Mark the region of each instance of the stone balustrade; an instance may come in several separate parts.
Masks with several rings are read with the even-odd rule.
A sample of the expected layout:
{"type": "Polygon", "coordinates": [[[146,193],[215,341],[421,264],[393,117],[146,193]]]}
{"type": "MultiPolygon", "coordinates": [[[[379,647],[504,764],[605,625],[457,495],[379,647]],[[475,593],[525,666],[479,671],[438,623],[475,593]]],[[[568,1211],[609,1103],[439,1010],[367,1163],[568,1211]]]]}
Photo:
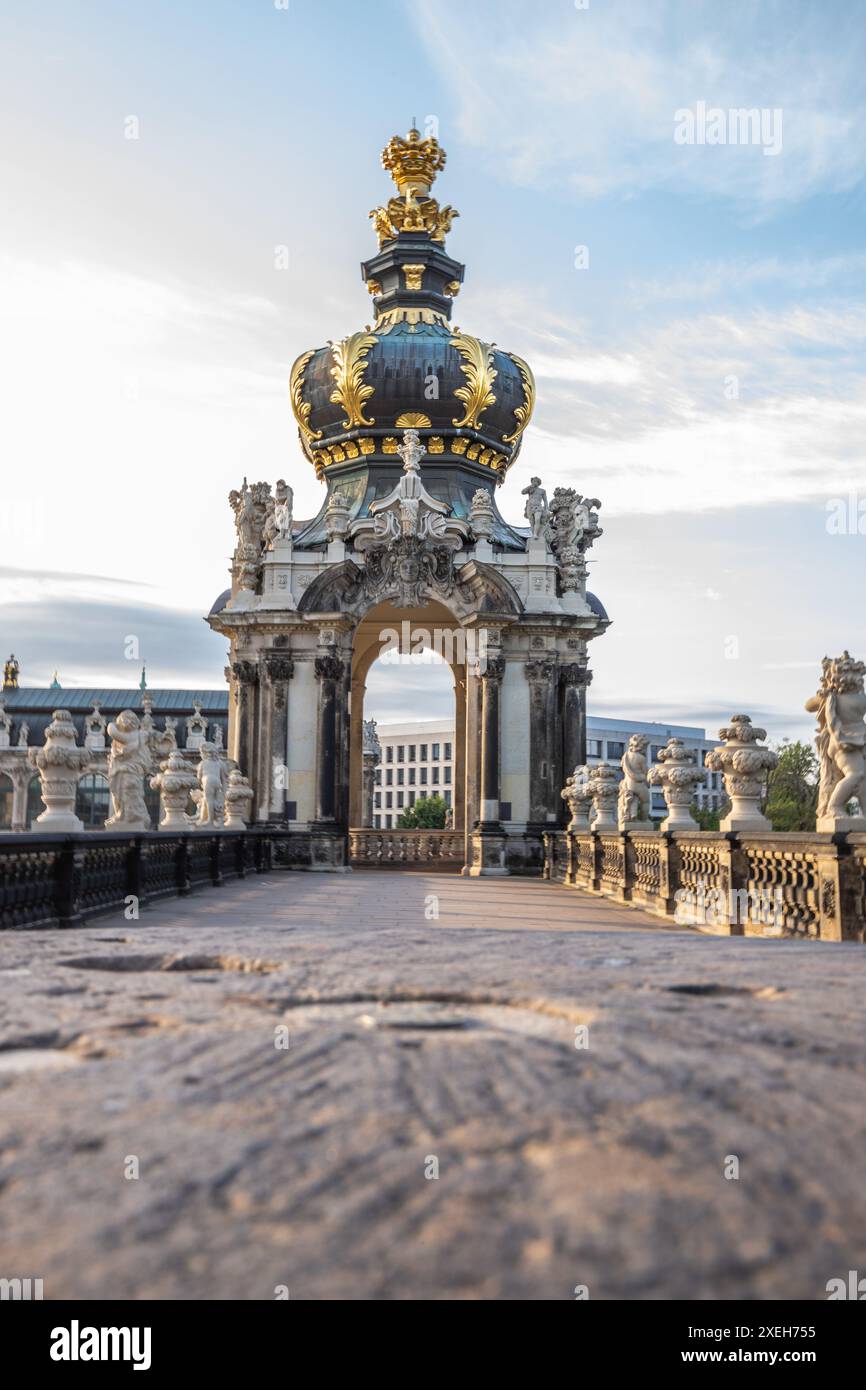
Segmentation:
{"type": "Polygon", "coordinates": [[[866,941],[866,833],[789,833],[624,831],[617,834],[559,830],[545,833],[544,877],[648,911],[660,917],[713,934],[774,936],[839,941],[866,941]]]}
{"type": "Polygon", "coordinates": [[[349,830],[349,856],[353,867],[405,867],[414,863],[429,870],[441,868],[453,871],[455,866],[464,864],[465,839],[463,831],[448,830],[400,829],[380,830],[364,828],[349,830]]]}
{"type": "Polygon", "coordinates": [[[0,929],[78,926],[102,912],[129,911],[133,923],[140,909],[163,898],[178,895],[269,870],[287,836],[285,832],[213,830],[174,834],[163,832],[121,832],[54,834],[0,834],[0,929]]]}

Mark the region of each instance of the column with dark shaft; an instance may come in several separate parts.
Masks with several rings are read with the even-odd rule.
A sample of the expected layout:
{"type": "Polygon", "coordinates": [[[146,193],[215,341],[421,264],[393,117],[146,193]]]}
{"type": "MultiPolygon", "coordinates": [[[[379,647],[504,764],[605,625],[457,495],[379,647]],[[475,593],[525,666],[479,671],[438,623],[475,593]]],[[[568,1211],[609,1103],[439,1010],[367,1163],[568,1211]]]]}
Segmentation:
{"type": "Polygon", "coordinates": [[[557,668],[555,662],[548,658],[537,658],[526,662],[524,670],[530,689],[529,766],[529,806],[528,825],[540,833],[549,827],[552,810],[556,820],[559,815],[559,787],[555,785],[556,777],[555,735],[556,729],[556,686],[557,668]]]}
{"type": "Polygon", "coordinates": [[[315,658],[315,674],[319,684],[317,757],[317,822],[335,821],[336,816],[337,719],[337,687],[343,676],[343,662],[335,655],[323,655],[315,658]]]}
{"type": "Polygon", "coordinates": [[[267,653],[265,667],[270,688],[271,706],[270,778],[270,815],[279,820],[284,820],[288,786],[287,749],[288,743],[288,684],[294,673],[294,663],[286,653],[267,653]]]}
{"type": "Polygon", "coordinates": [[[252,660],[242,659],[234,662],[231,669],[236,685],[235,696],[238,708],[238,724],[236,757],[241,773],[245,775],[253,782],[255,778],[255,747],[256,693],[259,676],[258,664],[252,660]]]}
{"type": "Polygon", "coordinates": [[[500,703],[501,683],[504,675],[505,661],[502,656],[488,657],[485,669],[481,673],[483,694],[482,702],[481,753],[481,794],[480,821],[481,829],[499,829],[500,753],[500,703]]]}
{"type": "MultiPolygon", "coordinates": [[[[560,668],[560,678],[562,690],[562,785],[574,772],[575,767],[584,765],[586,761],[586,689],[592,678],[585,661],[567,664],[560,668]]],[[[563,815],[566,810],[563,803],[563,815]]]]}

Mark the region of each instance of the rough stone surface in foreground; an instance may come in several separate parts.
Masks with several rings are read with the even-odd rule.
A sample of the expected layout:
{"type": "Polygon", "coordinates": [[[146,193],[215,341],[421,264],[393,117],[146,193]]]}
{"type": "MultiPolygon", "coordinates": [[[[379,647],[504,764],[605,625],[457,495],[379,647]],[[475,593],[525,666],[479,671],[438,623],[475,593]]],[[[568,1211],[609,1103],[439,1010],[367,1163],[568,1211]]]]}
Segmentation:
{"type": "Polygon", "coordinates": [[[149,910],[138,924],[111,917],[76,931],[9,934],[0,941],[0,1277],[43,1277],[46,1298],[272,1298],[279,1284],[297,1298],[570,1298],[582,1283],[594,1298],[824,1298],[827,1279],[866,1268],[866,1052],[863,1045],[866,950],[861,946],[701,937],[550,883],[358,872],[348,876],[276,874],[149,910]],[[724,1178],[727,1155],[739,1157],[739,1181],[724,1178]],[[439,896],[439,920],[424,918],[428,894],[439,896]],[[575,1049],[575,1028],[589,1024],[589,1047],[575,1049]],[[129,1155],[139,1159],[139,1180],[123,1177],[129,1155]],[[289,1049],[274,1046],[281,1025],[288,1029],[289,1049]],[[429,1155],[438,1158],[439,1178],[428,1181],[429,1155]]]}

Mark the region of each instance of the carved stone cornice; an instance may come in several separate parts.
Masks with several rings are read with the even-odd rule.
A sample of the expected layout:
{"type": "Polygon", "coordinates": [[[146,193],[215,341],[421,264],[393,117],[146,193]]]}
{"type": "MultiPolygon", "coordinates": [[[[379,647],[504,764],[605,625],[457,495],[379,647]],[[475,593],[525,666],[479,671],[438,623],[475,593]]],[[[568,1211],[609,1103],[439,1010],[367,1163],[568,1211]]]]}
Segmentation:
{"type": "Polygon", "coordinates": [[[318,680],[340,680],[344,670],[344,663],[335,655],[323,655],[315,657],[315,675],[318,680]]]}
{"type": "Polygon", "coordinates": [[[592,682],[593,673],[587,666],[581,663],[568,663],[560,667],[559,674],[562,684],[569,686],[587,686],[592,682]]]}
{"type": "Polygon", "coordinates": [[[235,661],[232,665],[232,674],[239,683],[243,685],[250,685],[258,683],[259,677],[259,670],[257,662],[249,660],[243,659],[235,661]]]}

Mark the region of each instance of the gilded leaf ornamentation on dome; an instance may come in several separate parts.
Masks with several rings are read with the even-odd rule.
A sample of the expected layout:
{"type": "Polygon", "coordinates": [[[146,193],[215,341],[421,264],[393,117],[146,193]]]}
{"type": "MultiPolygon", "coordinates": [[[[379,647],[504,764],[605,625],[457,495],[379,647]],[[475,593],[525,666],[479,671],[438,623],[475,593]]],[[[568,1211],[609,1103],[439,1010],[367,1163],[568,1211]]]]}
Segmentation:
{"type": "Polygon", "coordinates": [[[343,425],[344,430],[359,425],[372,426],[376,421],[364,417],[364,404],[374,392],[374,386],[363,383],[367,352],[378,342],[374,335],[364,332],[357,332],[349,335],[331,348],[334,365],[330,368],[330,374],[336,384],[329,398],[332,403],[342,405],[346,415],[343,425]]]}
{"type": "Polygon", "coordinates": [[[529,423],[534,407],[536,392],[534,378],[531,370],[526,362],[515,354],[509,353],[508,355],[519,370],[523,389],[523,403],[514,409],[514,414],[517,421],[517,427],[513,433],[502,436],[503,442],[510,443],[516,443],[529,423]]]}
{"type": "Polygon", "coordinates": [[[315,353],[315,349],[311,349],[300,356],[295,362],[291,370],[290,379],[290,395],[293,412],[302,436],[302,441],[321,438],[321,431],[315,432],[310,428],[309,421],[312,405],[303,399],[304,374],[308,364],[315,353]]]}
{"type": "Polygon", "coordinates": [[[478,428],[479,417],[487,407],[495,403],[496,397],[491,388],[498,374],[493,365],[493,345],[482,342],[467,334],[460,334],[449,340],[462,358],[461,369],[468,383],[456,389],[453,395],[464,404],[464,415],[462,419],[454,418],[453,423],[456,427],[478,428]]]}

